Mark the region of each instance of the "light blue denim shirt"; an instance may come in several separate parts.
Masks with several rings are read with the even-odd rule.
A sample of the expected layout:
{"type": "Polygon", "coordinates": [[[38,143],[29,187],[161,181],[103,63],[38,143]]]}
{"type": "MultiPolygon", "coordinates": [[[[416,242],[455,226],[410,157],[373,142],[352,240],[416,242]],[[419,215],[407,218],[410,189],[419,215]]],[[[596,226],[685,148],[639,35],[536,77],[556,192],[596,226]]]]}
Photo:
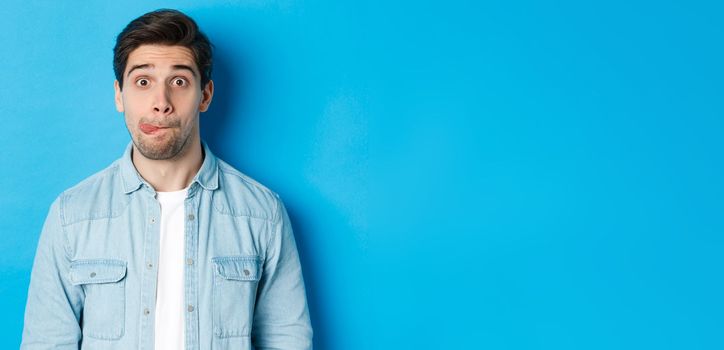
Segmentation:
{"type": "MultiPolygon", "coordinates": [[[[130,142],[123,156],[108,167],[62,193],[52,204],[40,237],[30,281],[21,349],[136,349],[153,350],[157,267],[159,257],[160,207],[155,191],[137,172],[131,160],[132,145],[130,142]]],[[[312,334],[301,267],[292,230],[286,210],[278,195],[214,156],[202,141],[205,156],[202,166],[190,185],[185,203],[185,342],[187,350],[222,349],[312,349],[312,334]]]]}

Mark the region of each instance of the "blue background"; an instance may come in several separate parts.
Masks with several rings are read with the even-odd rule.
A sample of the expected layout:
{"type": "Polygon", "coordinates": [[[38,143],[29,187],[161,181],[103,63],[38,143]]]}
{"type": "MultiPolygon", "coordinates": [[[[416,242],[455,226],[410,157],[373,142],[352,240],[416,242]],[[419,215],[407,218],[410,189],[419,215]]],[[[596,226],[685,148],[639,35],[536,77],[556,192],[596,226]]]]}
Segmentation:
{"type": "Polygon", "coordinates": [[[119,157],[130,138],[113,103],[112,49],[116,35],[133,18],[159,7],[175,7],[194,17],[216,46],[216,94],[210,111],[202,116],[202,134],[219,157],[281,194],[290,211],[302,258],[317,349],[722,349],[724,324],[723,239],[724,187],[722,102],[724,14],[718,2],[674,1],[443,1],[179,1],[93,2],[89,1],[5,1],[0,24],[0,163],[2,167],[0,207],[0,310],[0,348],[19,347],[27,286],[38,236],[50,203],[61,192],[119,157]]]}

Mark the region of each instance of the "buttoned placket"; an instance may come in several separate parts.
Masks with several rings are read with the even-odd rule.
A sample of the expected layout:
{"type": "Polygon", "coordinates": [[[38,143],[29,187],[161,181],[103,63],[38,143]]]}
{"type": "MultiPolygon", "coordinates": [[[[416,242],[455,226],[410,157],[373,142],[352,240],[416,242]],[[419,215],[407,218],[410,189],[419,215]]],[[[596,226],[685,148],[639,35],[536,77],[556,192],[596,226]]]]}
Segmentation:
{"type": "Polygon", "coordinates": [[[139,349],[143,349],[154,350],[154,336],[155,312],[157,285],[157,269],[153,266],[157,266],[157,262],[159,258],[160,242],[160,221],[161,209],[160,204],[156,198],[156,192],[148,185],[144,185],[143,189],[134,193],[134,195],[140,195],[146,203],[146,222],[144,236],[144,260],[146,268],[142,269],[141,290],[141,305],[142,309],[139,331],[140,331],[139,338],[140,342],[139,349]]]}
{"type": "Polygon", "coordinates": [[[203,190],[197,183],[192,183],[187,194],[187,197],[184,202],[185,212],[185,257],[186,259],[184,280],[186,305],[185,330],[185,334],[186,350],[197,350],[199,345],[199,333],[198,310],[197,271],[195,261],[197,256],[198,228],[198,203],[203,190]]]}

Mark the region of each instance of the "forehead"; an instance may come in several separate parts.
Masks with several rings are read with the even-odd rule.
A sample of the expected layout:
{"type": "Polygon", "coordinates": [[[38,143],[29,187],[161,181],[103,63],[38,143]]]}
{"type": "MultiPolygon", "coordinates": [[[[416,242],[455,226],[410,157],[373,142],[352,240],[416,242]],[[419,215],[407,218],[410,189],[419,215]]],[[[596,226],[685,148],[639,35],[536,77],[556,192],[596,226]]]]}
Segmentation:
{"type": "Polygon", "coordinates": [[[157,68],[164,68],[171,67],[175,65],[186,65],[194,68],[195,72],[197,70],[193,54],[191,50],[182,46],[156,45],[141,45],[130,53],[127,60],[126,68],[126,72],[134,66],[143,65],[148,65],[157,68]]]}

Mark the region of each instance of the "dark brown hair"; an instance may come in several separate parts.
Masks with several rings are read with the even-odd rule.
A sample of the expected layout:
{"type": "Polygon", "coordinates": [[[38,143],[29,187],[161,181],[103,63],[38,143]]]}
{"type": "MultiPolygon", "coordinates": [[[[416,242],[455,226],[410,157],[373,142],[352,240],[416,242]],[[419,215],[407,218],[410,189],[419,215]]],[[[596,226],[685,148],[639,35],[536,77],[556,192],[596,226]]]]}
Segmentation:
{"type": "Polygon", "coordinates": [[[129,54],[138,47],[145,44],[179,45],[190,49],[193,54],[196,64],[201,76],[201,88],[203,89],[211,79],[212,63],[212,46],[208,39],[199,29],[195,21],[180,11],[169,9],[160,9],[145,14],[131,21],[117,37],[114,52],[113,66],[115,75],[122,89],[123,83],[123,75],[125,71],[129,54]]]}

